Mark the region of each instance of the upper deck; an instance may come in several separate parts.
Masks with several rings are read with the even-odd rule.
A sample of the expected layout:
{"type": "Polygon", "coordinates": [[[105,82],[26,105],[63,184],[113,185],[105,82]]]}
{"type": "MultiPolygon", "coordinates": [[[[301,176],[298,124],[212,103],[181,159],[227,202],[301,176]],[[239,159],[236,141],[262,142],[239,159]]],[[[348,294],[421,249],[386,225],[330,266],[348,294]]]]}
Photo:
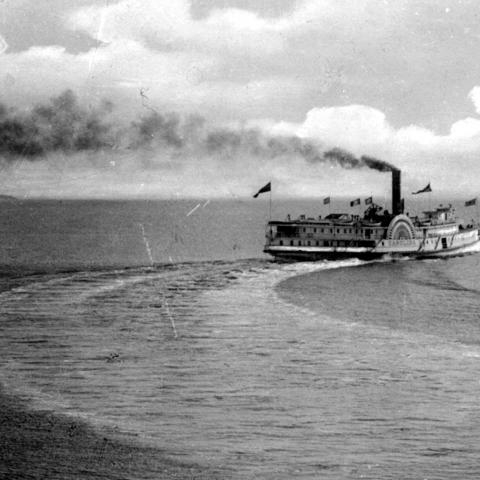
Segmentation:
{"type": "Polygon", "coordinates": [[[386,227],[379,222],[372,222],[362,219],[358,215],[340,214],[333,214],[324,218],[320,217],[315,218],[302,215],[293,221],[289,217],[284,221],[272,221],[268,223],[267,234],[271,244],[295,246],[346,246],[354,241],[357,245],[368,246],[374,245],[376,239],[384,238],[386,227]]]}
{"type": "Polygon", "coordinates": [[[373,247],[383,240],[406,240],[435,238],[454,235],[464,228],[455,221],[454,210],[451,205],[439,207],[433,210],[426,211],[422,217],[412,217],[402,214],[392,216],[386,211],[379,213],[383,209],[374,203],[365,212],[363,216],[346,213],[332,213],[326,216],[310,217],[302,215],[293,220],[289,214],[284,221],[269,221],[267,228],[267,245],[298,247],[373,247]]]}

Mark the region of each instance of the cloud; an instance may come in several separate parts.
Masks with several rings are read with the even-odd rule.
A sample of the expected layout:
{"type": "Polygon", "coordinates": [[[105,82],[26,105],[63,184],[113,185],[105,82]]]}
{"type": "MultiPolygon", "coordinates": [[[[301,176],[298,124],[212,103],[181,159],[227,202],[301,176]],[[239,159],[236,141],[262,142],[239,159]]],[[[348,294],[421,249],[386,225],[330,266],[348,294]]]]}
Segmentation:
{"type": "Polygon", "coordinates": [[[3,76],[4,88],[2,94],[3,99],[21,105],[27,106],[37,100],[43,100],[68,88],[74,89],[83,98],[108,96],[115,99],[122,98],[130,109],[134,103],[140,105],[139,88],[147,89],[152,100],[174,106],[186,105],[195,87],[215,64],[212,59],[204,56],[167,52],[155,52],[132,40],[122,40],[100,48],[76,55],[66,52],[64,48],[59,46],[43,47],[33,47],[26,51],[14,53],[6,53],[0,56],[0,65],[3,76]],[[35,89],[31,80],[35,78],[35,89]]]}
{"type": "Polygon", "coordinates": [[[396,131],[392,130],[391,137],[387,140],[398,145],[410,145],[417,148],[423,147],[428,148],[432,147],[438,143],[441,137],[439,137],[432,131],[423,127],[415,125],[409,125],[401,128],[396,131]]]}
{"type": "Polygon", "coordinates": [[[404,171],[404,177],[407,187],[416,188],[416,179],[423,178],[433,181],[436,190],[452,191],[457,194],[460,189],[474,194],[479,188],[474,179],[480,177],[480,163],[478,159],[480,152],[480,119],[470,117],[453,122],[448,134],[440,135],[431,130],[418,125],[409,125],[395,129],[388,121],[385,114],[377,109],[363,105],[344,106],[313,108],[307,114],[303,122],[298,123],[286,122],[275,122],[271,120],[256,121],[252,123],[265,131],[278,135],[296,135],[303,138],[321,140],[326,149],[345,149],[359,156],[371,156],[388,161],[404,171]]]}
{"type": "Polygon", "coordinates": [[[8,48],[8,44],[4,38],[0,35],[0,54],[4,53],[8,48]]]}
{"type": "Polygon", "coordinates": [[[139,91],[143,91],[151,106],[186,112],[199,112],[203,115],[221,120],[252,118],[276,104],[277,108],[283,108],[283,103],[302,92],[302,82],[297,79],[275,74],[266,74],[256,79],[229,79],[222,75],[223,67],[215,56],[200,52],[189,52],[159,51],[132,39],[118,39],[110,43],[84,53],[72,54],[60,46],[36,47],[20,52],[5,53],[0,56],[0,85],[3,81],[0,99],[25,107],[37,101],[42,101],[69,88],[78,93],[80,98],[86,101],[106,97],[111,98],[124,113],[137,112],[143,108],[139,91]]]}
{"type": "MultiPolygon", "coordinates": [[[[385,114],[379,110],[365,105],[350,105],[348,106],[318,107],[309,110],[303,123],[277,122],[270,120],[257,121],[252,123],[272,133],[297,135],[303,138],[315,138],[329,145],[345,147],[360,155],[369,151],[390,151],[394,156],[395,150],[404,148],[417,149],[443,150],[454,153],[459,150],[468,150],[474,148],[480,148],[480,119],[470,117],[456,121],[451,126],[448,135],[438,135],[433,131],[418,125],[409,125],[395,129],[388,121],[385,114]]],[[[480,87],[475,87],[472,92],[480,91],[480,87]]],[[[475,102],[474,96],[470,93],[470,97],[475,102]]]]}
{"type": "Polygon", "coordinates": [[[73,29],[85,32],[95,39],[108,44],[117,41],[127,39],[134,40],[157,50],[184,51],[205,51],[219,53],[233,52],[237,54],[244,51],[251,55],[266,54],[280,51],[285,42],[281,35],[282,27],[278,22],[261,18],[251,11],[236,9],[215,9],[207,18],[193,19],[190,10],[190,2],[186,0],[171,0],[167,2],[160,2],[153,0],[122,0],[117,3],[105,6],[94,5],[74,11],[69,19],[69,26],[73,29]]]}
{"type": "Polygon", "coordinates": [[[359,105],[351,105],[343,107],[333,107],[315,108],[309,111],[304,122],[297,130],[297,134],[303,137],[313,137],[322,138],[326,143],[336,144],[341,138],[345,146],[356,151],[363,151],[370,146],[385,143],[392,135],[392,128],[387,122],[384,114],[376,109],[367,106],[359,105]]]}
{"type": "Polygon", "coordinates": [[[69,26],[73,29],[84,31],[97,40],[106,43],[124,39],[128,39],[140,41],[155,33],[158,39],[166,41],[178,39],[191,24],[189,2],[185,0],[174,0],[167,2],[156,2],[148,0],[144,2],[123,0],[109,5],[93,5],[79,9],[73,12],[68,20],[69,26]]]}
{"type": "Polygon", "coordinates": [[[475,86],[469,93],[469,97],[472,101],[474,104],[477,113],[480,113],[480,86],[475,86]]]}
{"type": "MultiPolygon", "coordinates": [[[[372,50],[381,52],[381,47],[405,16],[404,0],[388,6],[381,0],[361,0],[353,3],[346,0],[304,0],[297,3],[294,9],[278,17],[263,17],[253,11],[237,8],[215,8],[204,17],[198,18],[192,17],[189,0],[171,0],[167,3],[154,0],[121,0],[108,5],[93,5],[72,11],[67,24],[73,30],[80,31],[105,44],[128,40],[139,43],[151,50],[161,52],[179,52],[210,56],[218,65],[218,74],[224,80],[245,79],[249,81],[271,75],[295,78],[301,70],[303,79],[303,87],[307,89],[311,76],[320,82],[319,73],[328,70],[328,74],[338,77],[341,70],[352,63],[352,54],[356,57],[372,50]]],[[[378,55],[365,59],[367,70],[378,55]]],[[[390,55],[380,61],[390,60],[390,55]]]]}
{"type": "Polygon", "coordinates": [[[66,18],[65,26],[101,42],[88,52],[74,55],[57,47],[36,48],[0,59],[1,67],[17,82],[3,94],[29,102],[35,96],[59,93],[65,88],[82,89],[91,96],[99,96],[107,92],[127,108],[134,108],[139,99],[139,90],[144,89],[153,105],[182,110],[202,108],[202,114],[212,118],[249,120],[268,116],[289,121],[297,119],[314,105],[358,104],[373,105],[386,111],[385,104],[403,98],[397,103],[405,110],[403,105],[418,101],[403,92],[412,85],[404,78],[422,74],[420,80],[431,76],[424,70],[442,62],[425,62],[425,52],[417,36],[423,33],[421,17],[414,17],[409,1],[387,2],[383,0],[300,0],[282,15],[265,17],[251,10],[239,8],[215,8],[200,17],[192,15],[190,1],[122,0],[95,3],[70,10],[67,16],[63,13],[58,18],[66,18]],[[31,78],[40,77],[33,88],[31,78]]]}
{"type": "MultiPolygon", "coordinates": [[[[237,130],[259,129],[273,137],[295,137],[350,151],[358,158],[368,155],[389,161],[411,171],[428,171],[451,163],[461,176],[479,149],[480,120],[442,104],[447,89],[452,87],[452,98],[471,89],[469,97],[480,114],[480,88],[465,77],[465,71],[475,74],[476,65],[465,52],[476,51],[475,43],[462,27],[466,10],[452,9],[446,21],[442,0],[436,5],[416,5],[410,1],[358,0],[300,0],[285,14],[275,17],[265,17],[253,11],[239,8],[216,8],[199,17],[192,15],[189,1],[120,0],[71,10],[67,16],[67,26],[98,41],[95,48],[75,54],[61,46],[34,47],[20,52],[8,49],[0,57],[0,97],[24,109],[69,87],[77,92],[80,104],[87,112],[103,97],[111,98],[117,106],[115,115],[129,122],[141,112],[173,111],[182,118],[192,111],[221,126],[235,125],[237,130]],[[445,135],[428,128],[437,119],[445,135]]],[[[225,183],[241,192],[246,192],[245,181],[231,177],[234,171],[241,177],[251,174],[253,184],[269,171],[258,168],[259,158],[247,152],[238,167],[215,161],[203,165],[225,172],[225,183]]],[[[321,184],[320,172],[300,158],[290,159],[286,156],[264,162],[285,184],[289,165],[302,169],[321,184]]],[[[154,149],[142,160],[149,167],[157,162],[167,165],[171,158],[154,149]]],[[[191,156],[181,164],[194,181],[195,162],[191,156]]],[[[314,191],[301,186],[301,175],[291,174],[299,183],[289,191],[314,191]]],[[[199,178],[210,178],[204,188],[214,183],[204,167],[199,178]]],[[[179,189],[180,181],[171,171],[170,179],[179,189]]],[[[329,169],[327,174],[343,178],[344,173],[334,173],[329,169]]]]}
{"type": "Polygon", "coordinates": [[[471,139],[480,140],[479,136],[480,134],[480,119],[476,119],[470,117],[456,122],[451,126],[450,135],[452,138],[465,139],[471,139]]]}

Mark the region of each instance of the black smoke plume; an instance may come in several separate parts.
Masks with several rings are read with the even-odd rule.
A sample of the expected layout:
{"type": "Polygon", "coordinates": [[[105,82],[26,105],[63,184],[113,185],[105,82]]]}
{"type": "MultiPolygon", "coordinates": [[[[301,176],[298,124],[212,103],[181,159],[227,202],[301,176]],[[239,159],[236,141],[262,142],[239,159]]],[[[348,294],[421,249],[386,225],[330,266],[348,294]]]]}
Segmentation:
{"type": "Polygon", "coordinates": [[[324,156],[328,161],[335,162],[345,168],[357,168],[366,167],[383,172],[390,172],[394,170],[398,170],[396,167],[389,163],[369,156],[362,156],[357,158],[349,152],[339,148],[335,148],[325,152],[324,156]]]}
{"type": "Polygon", "coordinates": [[[7,110],[5,106],[0,106],[0,154],[7,156],[26,157],[32,159],[39,158],[53,151],[62,151],[66,153],[85,150],[97,150],[101,148],[110,148],[113,144],[113,131],[110,125],[105,121],[105,117],[112,107],[108,102],[104,102],[100,107],[88,111],[80,107],[77,99],[72,91],[68,90],[45,105],[37,105],[29,113],[23,113],[12,110],[7,110]]]}
{"type": "Polygon", "coordinates": [[[112,120],[113,104],[105,101],[93,108],[86,109],[81,106],[76,96],[70,89],[43,105],[38,105],[28,112],[19,112],[0,104],[0,157],[9,159],[22,157],[34,160],[45,158],[49,153],[61,151],[67,154],[82,151],[112,150],[121,147],[133,150],[147,149],[155,151],[166,151],[174,155],[216,156],[226,160],[247,155],[267,160],[283,157],[299,157],[310,163],[330,163],[346,168],[359,168],[366,167],[381,171],[396,170],[394,166],[386,162],[367,156],[356,157],[344,149],[334,148],[327,151],[321,143],[295,136],[272,136],[253,128],[218,128],[208,127],[204,118],[197,116],[182,117],[175,113],[161,113],[148,106],[148,114],[130,123],[122,126],[112,120]]]}
{"type": "Polygon", "coordinates": [[[382,172],[389,172],[398,170],[398,168],[391,164],[385,161],[381,160],[368,156],[361,156],[360,161],[370,168],[381,171],[382,172]]]}

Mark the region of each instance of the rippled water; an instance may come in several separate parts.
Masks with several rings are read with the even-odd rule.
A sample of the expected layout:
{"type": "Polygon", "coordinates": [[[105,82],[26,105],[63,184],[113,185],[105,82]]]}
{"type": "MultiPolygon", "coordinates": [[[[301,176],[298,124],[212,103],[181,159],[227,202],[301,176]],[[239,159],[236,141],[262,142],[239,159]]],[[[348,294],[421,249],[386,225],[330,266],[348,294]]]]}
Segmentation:
{"type": "MultiPolygon", "coordinates": [[[[356,260],[278,265],[265,259],[233,259],[135,266],[148,253],[133,215],[130,227],[124,225],[125,236],[121,248],[109,253],[111,267],[56,269],[3,275],[1,297],[0,384],[42,408],[81,417],[100,428],[104,425],[140,442],[158,446],[178,458],[224,469],[226,478],[288,479],[293,478],[351,479],[364,478],[477,479],[480,472],[480,421],[478,368],[480,364],[480,255],[472,255],[444,260],[363,262],[356,260]],[[123,252],[129,250],[129,268],[119,266],[123,252]]],[[[73,232],[68,244],[79,247],[68,258],[86,258],[95,241],[73,232]]],[[[244,239],[231,237],[223,252],[248,252],[255,248],[244,239]]],[[[48,228],[32,254],[37,261],[45,239],[54,238],[48,228]]],[[[164,247],[150,238],[149,246],[155,261],[164,247]]],[[[116,224],[105,222],[104,240],[116,224]]],[[[196,233],[209,230],[197,219],[196,233]]],[[[144,225],[160,232],[162,223],[144,225]]],[[[171,231],[160,238],[172,239],[171,231]]],[[[218,212],[209,221],[214,225],[218,212]]]]}
{"type": "Polygon", "coordinates": [[[480,293],[458,274],[475,256],[448,261],[367,263],[353,261],[278,265],[259,260],[181,264],[171,266],[36,276],[0,296],[3,325],[1,378],[12,391],[36,400],[38,405],[81,416],[98,425],[107,424],[184,458],[224,467],[229,478],[475,478],[479,471],[480,389],[478,378],[480,327],[476,323],[480,293]]]}

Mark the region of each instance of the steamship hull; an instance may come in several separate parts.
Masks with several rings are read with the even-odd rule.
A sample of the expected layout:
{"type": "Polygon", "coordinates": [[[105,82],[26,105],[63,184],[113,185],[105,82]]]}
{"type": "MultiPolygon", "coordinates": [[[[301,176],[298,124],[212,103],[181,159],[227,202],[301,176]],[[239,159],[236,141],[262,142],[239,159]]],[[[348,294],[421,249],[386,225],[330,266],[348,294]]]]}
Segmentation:
{"type": "Polygon", "coordinates": [[[365,259],[379,258],[385,256],[406,256],[415,258],[448,256],[460,254],[479,243],[479,234],[478,225],[464,225],[455,218],[453,205],[440,206],[433,210],[424,212],[422,217],[412,217],[404,213],[404,202],[401,196],[401,170],[392,169],[392,190],[391,213],[369,200],[369,206],[363,216],[346,213],[336,213],[317,218],[301,216],[292,221],[289,215],[285,221],[271,221],[267,224],[266,241],[264,252],[280,259],[291,260],[307,260],[336,259],[354,257],[365,259]]]}
{"type": "Polygon", "coordinates": [[[385,256],[419,258],[453,256],[465,253],[468,248],[480,245],[477,228],[452,236],[432,238],[427,243],[420,239],[408,240],[396,240],[390,241],[384,240],[370,247],[356,247],[352,246],[338,247],[294,246],[266,245],[264,252],[280,260],[306,261],[331,260],[350,258],[356,258],[368,260],[381,258],[385,256]]]}

